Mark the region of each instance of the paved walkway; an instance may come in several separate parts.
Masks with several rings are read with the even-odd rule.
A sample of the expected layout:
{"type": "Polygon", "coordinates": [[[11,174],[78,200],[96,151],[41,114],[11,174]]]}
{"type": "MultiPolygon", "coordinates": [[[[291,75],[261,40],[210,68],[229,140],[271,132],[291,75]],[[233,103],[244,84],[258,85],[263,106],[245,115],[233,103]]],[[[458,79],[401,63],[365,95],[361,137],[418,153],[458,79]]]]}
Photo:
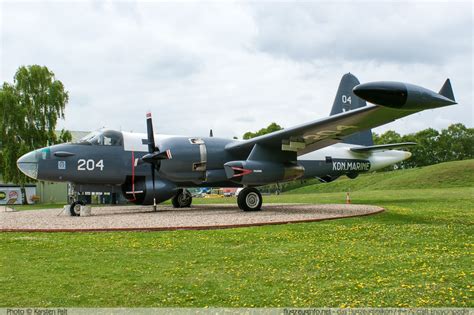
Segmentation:
{"type": "Polygon", "coordinates": [[[384,211],[382,207],[364,205],[328,204],[313,205],[305,204],[264,204],[261,211],[253,212],[242,211],[232,204],[216,204],[212,205],[196,205],[191,208],[175,209],[170,206],[159,205],[156,212],[149,206],[122,206],[92,207],[92,216],[84,217],[70,217],[60,209],[52,209],[9,212],[0,212],[0,231],[40,231],[49,232],[72,231],[93,231],[148,230],[153,231],[187,229],[212,229],[279,224],[316,221],[374,214],[384,211]]]}

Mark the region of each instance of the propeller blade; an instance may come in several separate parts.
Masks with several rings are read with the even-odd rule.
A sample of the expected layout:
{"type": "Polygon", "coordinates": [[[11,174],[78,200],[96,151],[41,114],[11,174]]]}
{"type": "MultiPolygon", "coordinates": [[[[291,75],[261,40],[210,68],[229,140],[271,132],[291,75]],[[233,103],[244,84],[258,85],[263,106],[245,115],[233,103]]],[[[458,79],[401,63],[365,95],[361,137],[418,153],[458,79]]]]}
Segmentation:
{"type": "Polygon", "coordinates": [[[151,153],[155,152],[156,150],[156,148],[154,138],[154,134],[152,120],[151,112],[149,112],[146,114],[147,122],[147,136],[148,152],[151,153]]]}
{"type": "Polygon", "coordinates": [[[213,130],[211,129],[210,128],[209,137],[213,137],[213,130]]]}
{"type": "Polygon", "coordinates": [[[152,163],[151,166],[151,175],[152,181],[153,199],[153,208],[155,212],[156,210],[157,205],[156,207],[155,186],[155,167],[152,163]]]}
{"type": "Polygon", "coordinates": [[[166,159],[172,159],[171,149],[170,151],[168,148],[168,150],[161,152],[158,154],[157,155],[157,159],[163,160],[166,159]]]}
{"type": "Polygon", "coordinates": [[[165,160],[173,158],[170,150],[167,150],[162,152],[157,151],[152,153],[145,154],[141,159],[142,161],[147,163],[158,164],[158,162],[161,160],[165,160]]]}
{"type": "Polygon", "coordinates": [[[157,153],[156,152],[154,153],[149,153],[144,155],[144,156],[140,159],[144,162],[153,164],[155,162],[155,158],[157,153]]]}
{"type": "Polygon", "coordinates": [[[170,149],[163,152],[159,151],[155,144],[153,127],[151,114],[149,111],[146,116],[147,120],[147,134],[148,154],[145,154],[142,158],[137,161],[137,164],[145,162],[150,163],[153,195],[153,208],[155,212],[157,209],[156,199],[155,176],[155,170],[159,170],[161,164],[161,160],[166,159],[171,159],[172,157],[170,149]]]}

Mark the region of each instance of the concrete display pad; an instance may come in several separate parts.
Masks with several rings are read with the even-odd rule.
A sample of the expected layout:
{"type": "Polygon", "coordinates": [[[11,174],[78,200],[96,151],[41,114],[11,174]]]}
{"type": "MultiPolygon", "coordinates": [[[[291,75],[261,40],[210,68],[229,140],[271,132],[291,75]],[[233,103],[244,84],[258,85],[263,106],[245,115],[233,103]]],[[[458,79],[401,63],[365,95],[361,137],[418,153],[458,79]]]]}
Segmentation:
{"type": "Polygon", "coordinates": [[[381,212],[385,209],[377,206],[342,204],[321,204],[317,205],[305,204],[264,204],[261,211],[251,212],[241,211],[235,204],[215,204],[211,205],[196,205],[189,208],[175,209],[170,206],[160,205],[155,213],[151,206],[120,206],[92,207],[91,217],[71,217],[60,209],[54,209],[19,211],[14,212],[0,211],[0,231],[31,231],[52,232],[85,231],[153,231],[205,229],[215,229],[307,222],[369,215],[381,212]]]}

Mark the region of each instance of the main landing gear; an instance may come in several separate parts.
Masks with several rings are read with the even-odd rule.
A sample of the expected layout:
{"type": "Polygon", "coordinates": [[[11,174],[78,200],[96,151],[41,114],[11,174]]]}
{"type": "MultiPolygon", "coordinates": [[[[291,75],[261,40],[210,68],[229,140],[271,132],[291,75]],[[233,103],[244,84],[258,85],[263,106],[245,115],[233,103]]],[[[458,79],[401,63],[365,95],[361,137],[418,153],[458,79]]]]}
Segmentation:
{"type": "Polygon", "coordinates": [[[257,211],[261,210],[262,200],[262,196],[260,192],[255,188],[251,187],[244,187],[239,193],[237,199],[237,201],[239,208],[245,211],[257,211]]]}
{"type": "Polygon", "coordinates": [[[183,208],[190,207],[192,202],[192,196],[190,192],[188,190],[184,189],[179,189],[177,194],[173,197],[171,201],[174,208],[183,208]]]}

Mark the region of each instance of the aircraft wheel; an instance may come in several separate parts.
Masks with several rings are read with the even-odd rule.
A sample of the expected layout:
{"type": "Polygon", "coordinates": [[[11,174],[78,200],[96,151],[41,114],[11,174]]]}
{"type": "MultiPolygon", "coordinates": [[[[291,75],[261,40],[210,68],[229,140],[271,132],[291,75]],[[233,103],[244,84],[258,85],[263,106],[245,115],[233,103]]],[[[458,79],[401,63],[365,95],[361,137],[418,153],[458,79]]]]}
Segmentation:
{"type": "Polygon", "coordinates": [[[239,208],[245,211],[257,211],[261,210],[262,200],[263,202],[262,196],[259,191],[255,188],[249,187],[245,187],[238,195],[237,201],[239,208]]]}
{"type": "Polygon", "coordinates": [[[172,203],[174,208],[181,208],[190,207],[192,202],[192,196],[190,192],[185,189],[180,189],[176,195],[172,198],[172,203]]]}
{"type": "Polygon", "coordinates": [[[70,211],[71,216],[80,216],[80,212],[81,206],[84,206],[85,204],[85,202],[79,200],[77,201],[76,201],[71,204],[69,209],[70,211]]]}

